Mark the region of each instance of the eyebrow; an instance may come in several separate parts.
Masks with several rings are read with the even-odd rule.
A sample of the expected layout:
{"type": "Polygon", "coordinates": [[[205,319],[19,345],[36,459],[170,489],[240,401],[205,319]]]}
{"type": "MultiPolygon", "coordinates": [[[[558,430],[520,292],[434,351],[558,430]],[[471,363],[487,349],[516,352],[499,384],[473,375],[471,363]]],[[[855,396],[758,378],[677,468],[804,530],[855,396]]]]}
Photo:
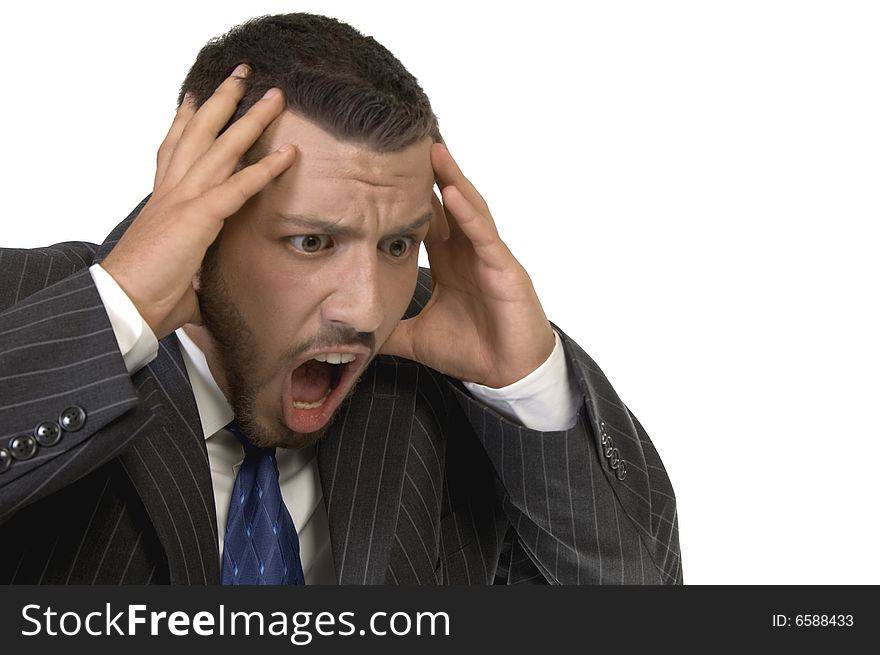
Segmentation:
{"type": "MultiPolygon", "coordinates": [[[[357,237],[361,236],[361,231],[355,228],[340,225],[336,222],[322,218],[308,215],[278,213],[277,218],[281,221],[320,234],[331,236],[340,236],[357,237]]],[[[407,236],[417,231],[431,220],[433,215],[432,209],[408,223],[396,229],[384,237],[407,236]]]]}

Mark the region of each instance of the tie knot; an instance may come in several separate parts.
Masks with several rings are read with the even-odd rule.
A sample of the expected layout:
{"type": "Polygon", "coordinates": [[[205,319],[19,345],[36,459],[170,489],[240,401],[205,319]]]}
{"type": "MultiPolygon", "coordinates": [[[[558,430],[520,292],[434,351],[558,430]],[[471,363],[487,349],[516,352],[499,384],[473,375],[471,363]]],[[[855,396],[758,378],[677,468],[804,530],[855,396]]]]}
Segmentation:
{"type": "Polygon", "coordinates": [[[275,456],[275,448],[262,448],[254,445],[244,433],[236,421],[233,421],[226,426],[227,430],[233,434],[240,443],[244,449],[246,457],[252,457],[256,456],[258,458],[275,456]]]}

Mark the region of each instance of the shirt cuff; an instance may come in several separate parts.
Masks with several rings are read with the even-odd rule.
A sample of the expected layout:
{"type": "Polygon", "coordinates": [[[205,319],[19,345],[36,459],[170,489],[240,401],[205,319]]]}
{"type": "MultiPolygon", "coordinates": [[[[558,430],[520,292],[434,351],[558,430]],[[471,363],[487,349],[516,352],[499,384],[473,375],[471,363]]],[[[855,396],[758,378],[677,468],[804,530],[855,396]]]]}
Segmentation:
{"type": "Polygon", "coordinates": [[[108,316],[127,369],[132,375],[154,359],[158,352],[158,342],[153,332],[130,299],[109,273],[98,264],[94,264],[89,269],[108,316]]]}
{"type": "Polygon", "coordinates": [[[505,417],[533,430],[544,431],[557,431],[570,429],[576,423],[581,401],[581,394],[575,382],[569,378],[567,363],[559,334],[554,329],[555,347],[547,360],[533,372],[513,384],[497,389],[470,382],[462,382],[466,389],[476,398],[505,417]]]}

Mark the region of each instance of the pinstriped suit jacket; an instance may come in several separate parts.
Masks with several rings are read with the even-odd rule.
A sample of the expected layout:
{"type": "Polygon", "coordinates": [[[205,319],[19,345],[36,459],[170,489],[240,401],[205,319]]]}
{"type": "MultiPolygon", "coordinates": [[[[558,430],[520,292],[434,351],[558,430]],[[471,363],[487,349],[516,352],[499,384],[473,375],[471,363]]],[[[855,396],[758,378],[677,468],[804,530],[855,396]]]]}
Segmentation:
{"type": "MultiPolygon", "coordinates": [[[[675,502],[668,476],[647,434],[588,355],[560,330],[569,367],[584,397],[577,425],[566,432],[537,432],[521,427],[474,400],[458,382],[413,362],[389,356],[377,357],[317,448],[318,465],[328,513],[333,555],[339,583],[365,584],[608,583],[681,584],[682,576],[675,502]],[[617,454],[627,465],[624,479],[611,465],[617,454]]],[[[141,584],[145,583],[216,584],[220,580],[215,501],[209,467],[197,409],[174,334],[160,342],[158,359],[129,377],[108,319],[87,267],[105,256],[143,205],[143,201],[100,247],[74,241],[36,250],[0,249],[0,449],[71,406],[83,407],[88,417],[81,430],[65,432],[56,446],[40,446],[31,458],[16,460],[0,475],[0,583],[141,584]]],[[[417,313],[430,296],[430,273],[423,269],[407,316],[417,313]]]]}

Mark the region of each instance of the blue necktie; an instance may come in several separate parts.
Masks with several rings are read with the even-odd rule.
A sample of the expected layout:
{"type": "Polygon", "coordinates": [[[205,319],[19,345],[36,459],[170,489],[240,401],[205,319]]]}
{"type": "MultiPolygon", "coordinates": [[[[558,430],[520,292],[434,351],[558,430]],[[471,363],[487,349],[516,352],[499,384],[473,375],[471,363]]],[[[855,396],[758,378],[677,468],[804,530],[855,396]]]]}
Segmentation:
{"type": "Polygon", "coordinates": [[[234,422],[226,427],[244,446],[245,458],[238,472],[234,485],[227,519],[222,562],[221,585],[305,585],[304,576],[300,557],[298,536],[294,524],[281,495],[274,448],[259,448],[251,444],[234,422]]]}

